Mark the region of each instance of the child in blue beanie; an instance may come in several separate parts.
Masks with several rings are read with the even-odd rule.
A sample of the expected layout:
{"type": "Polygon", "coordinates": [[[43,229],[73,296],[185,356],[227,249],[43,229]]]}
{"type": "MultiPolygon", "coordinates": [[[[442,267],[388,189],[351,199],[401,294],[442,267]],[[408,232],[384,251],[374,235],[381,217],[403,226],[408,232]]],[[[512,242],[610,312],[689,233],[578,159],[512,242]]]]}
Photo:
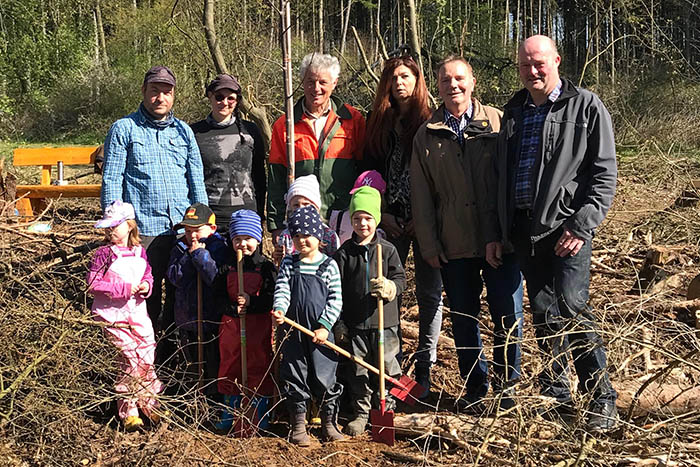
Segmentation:
{"type": "Polygon", "coordinates": [[[265,429],[267,421],[266,415],[269,398],[273,395],[274,385],[271,375],[273,357],[271,312],[277,273],[273,263],[260,252],[258,246],[262,240],[262,230],[261,217],[253,210],[238,210],[232,214],[228,230],[233,251],[242,251],[243,291],[239,290],[237,263],[229,270],[227,277],[227,290],[231,303],[230,312],[223,315],[219,330],[219,342],[220,360],[218,390],[224,397],[223,401],[226,408],[216,426],[217,430],[226,431],[232,427],[234,419],[232,408],[237,407],[243,394],[254,396],[260,420],[257,427],[265,429]],[[247,389],[240,386],[242,378],[241,349],[241,317],[244,313],[246,317],[247,353],[247,389]]]}

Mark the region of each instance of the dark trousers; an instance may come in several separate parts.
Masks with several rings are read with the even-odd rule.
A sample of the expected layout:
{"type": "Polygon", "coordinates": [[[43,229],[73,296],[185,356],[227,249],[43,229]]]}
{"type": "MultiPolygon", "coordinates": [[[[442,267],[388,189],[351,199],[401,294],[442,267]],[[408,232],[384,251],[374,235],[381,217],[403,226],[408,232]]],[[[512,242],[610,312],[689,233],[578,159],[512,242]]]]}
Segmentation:
{"type": "MultiPolygon", "coordinates": [[[[437,361],[437,346],[442,324],[442,278],[439,270],[431,267],[423,258],[417,241],[414,237],[403,235],[396,238],[390,238],[389,241],[396,247],[403,266],[405,265],[411,245],[413,245],[415,292],[419,310],[419,339],[415,354],[415,363],[417,368],[429,368],[437,361]]],[[[398,361],[402,361],[401,347],[399,349],[398,361]]],[[[399,328],[399,337],[401,340],[401,333],[399,328]]],[[[399,300],[399,310],[402,304],[399,300]]]]}
{"type": "MultiPolygon", "coordinates": [[[[336,381],[337,358],[333,352],[329,349],[311,342],[311,338],[305,335],[301,335],[299,331],[292,330],[282,344],[282,358],[280,364],[280,379],[283,383],[283,395],[287,398],[290,411],[294,413],[307,413],[307,401],[314,398],[323,410],[327,408],[334,413],[336,409],[336,401],[342,392],[342,385],[336,381]]],[[[332,332],[328,340],[333,343],[332,332]]],[[[282,329],[287,330],[286,324],[282,329]]]]}
{"type": "Polygon", "coordinates": [[[483,350],[479,326],[480,296],[485,282],[487,290],[487,301],[494,326],[494,358],[493,367],[496,378],[494,382],[497,388],[501,389],[520,378],[522,327],[522,302],[523,292],[521,274],[514,254],[505,254],[503,258],[503,264],[497,269],[492,268],[483,258],[467,258],[451,260],[441,266],[443,283],[450,302],[450,312],[453,334],[457,351],[460,374],[466,381],[466,397],[477,399],[485,396],[489,388],[487,363],[483,350]]]}
{"type": "Polygon", "coordinates": [[[513,241],[526,282],[537,342],[543,354],[551,356],[551,360],[544,365],[539,377],[541,392],[562,402],[569,402],[571,398],[568,371],[567,351],[571,352],[579,383],[579,392],[589,394],[598,402],[615,402],[617,395],[611,384],[607,371],[606,353],[602,339],[598,333],[595,318],[588,306],[591,256],[591,240],[586,240],[580,251],[575,256],[559,257],[553,251],[564,229],[560,228],[533,245],[529,239],[530,223],[527,212],[517,210],[514,228],[513,241]]]}
{"type": "Polygon", "coordinates": [[[167,363],[172,366],[172,360],[177,350],[176,343],[173,333],[175,329],[174,314],[174,308],[175,288],[166,277],[166,272],[170,257],[170,253],[176,242],[176,235],[161,235],[159,236],[141,236],[142,245],[146,250],[149,263],[151,267],[154,280],[152,294],[146,301],[148,313],[153,325],[157,340],[156,355],[156,363],[160,365],[167,363]],[[165,298],[163,302],[163,282],[165,286],[165,298]]]}
{"type": "MultiPolygon", "coordinates": [[[[370,375],[369,370],[359,365],[353,364],[348,387],[352,397],[352,403],[355,415],[360,416],[368,416],[372,406],[372,394],[378,394],[376,402],[377,409],[380,397],[378,389],[378,379],[374,374],[370,375]]],[[[363,330],[354,328],[350,330],[351,353],[375,367],[379,366],[378,352],[379,334],[378,329],[371,329],[363,330]]],[[[384,329],[384,353],[385,373],[398,379],[401,374],[401,367],[398,360],[400,346],[399,331],[398,325],[384,329]]],[[[387,392],[390,387],[387,383],[387,392]]],[[[389,399],[386,393],[385,398],[389,399]]]]}

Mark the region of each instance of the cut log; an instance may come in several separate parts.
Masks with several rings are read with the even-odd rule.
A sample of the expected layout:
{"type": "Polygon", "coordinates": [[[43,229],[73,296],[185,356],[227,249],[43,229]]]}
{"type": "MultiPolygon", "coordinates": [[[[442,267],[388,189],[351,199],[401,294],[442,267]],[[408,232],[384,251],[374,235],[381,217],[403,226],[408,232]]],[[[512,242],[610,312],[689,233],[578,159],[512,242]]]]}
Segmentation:
{"type": "MultiPolygon", "coordinates": [[[[653,382],[641,393],[634,408],[632,416],[636,417],[648,414],[663,416],[673,416],[685,414],[694,411],[700,410],[700,386],[681,385],[675,382],[653,382]]],[[[642,385],[643,381],[629,380],[613,384],[618,394],[617,405],[621,412],[626,412],[632,403],[636,393],[642,385]]]]}

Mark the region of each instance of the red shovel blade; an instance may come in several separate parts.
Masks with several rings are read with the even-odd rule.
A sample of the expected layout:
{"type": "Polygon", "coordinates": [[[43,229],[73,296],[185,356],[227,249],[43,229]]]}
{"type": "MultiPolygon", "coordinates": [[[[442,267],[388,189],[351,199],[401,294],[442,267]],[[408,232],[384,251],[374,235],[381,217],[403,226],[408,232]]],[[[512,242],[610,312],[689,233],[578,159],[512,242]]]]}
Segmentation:
{"type": "Polygon", "coordinates": [[[370,412],[371,433],[373,441],[380,442],[389,446],[393,446],[395,442],[394,417],[394,411],[385,411],[373,409],[370,412]]]}
{"type": "Polygon", "coordinates": [[[402,375],[399,380],[390,377],[386,377],[393,385],[389,392],[396,398],[406,403],[411,406],[414,406],[419,396],[425,392],[424,388],[414,380],[405,375],[402,375]]]}

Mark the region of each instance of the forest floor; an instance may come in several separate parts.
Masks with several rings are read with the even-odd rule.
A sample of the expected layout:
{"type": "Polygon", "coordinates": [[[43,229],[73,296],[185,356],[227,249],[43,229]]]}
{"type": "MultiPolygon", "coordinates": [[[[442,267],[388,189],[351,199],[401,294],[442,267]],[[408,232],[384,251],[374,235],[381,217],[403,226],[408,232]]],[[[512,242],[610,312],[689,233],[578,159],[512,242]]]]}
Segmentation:
{"type": "MultiPolygon", "coordinates": [[[[91,226],[99,216],[98,200],[57,200],[34,222],[51,224],[49,233],[34,232],[12,213],[12,204],[0,211],[0,461],[0,465],[75,465],[112,466],[135,465],[458,465],[700,465],[700,371],[695,310],[700,304],[686,301],[686,288],[700,270],[700,220],[696,193],[683,193],[700,174],[700,164],[695,157],[650,150],[621,157],[618,191],[613,208],[594,240],[590,300],[608,350],[609,372],[619,395],[620,429],[606,436],[591,436],[580,428],[587,401],[578,394],[579,416],[572,425],[547,421],[536,414],[550,402],[537,394],[536,375],[548,359],[537,350],[526,302],[522,379],[517,387],[517,407],[509,412],[477,418],[455,414],[453,403],[464,387],[457,368],[448,307],[445,312],[430,398],[412,407],[400,403],[395,420],[402,428],[393,447],[372,442],[369,433],[342,443],[319,444],[319,428],[312,427],[313,442],[311,448],[297,448],[286,441],[287,424],[281,420],[259,436],[245,440],[211,432],[206,421],[216,412],[195,390],[174,390],[162,399],[172,414],[163,424],[134,433],[125,433],[116,420],[113,387],[115,353],[91,319],[84,280],[91,253],[102,238],[91,226]],[[651,287],[642,293],[635,291],[645,279],[643,264],[650,251],[662,252],[651,287]]],[[[417,341],[417,308],[411,291],[405,295],[402,312],[404,362],[409,362],[417,341]]],[[[486,354],[492,354],[492,324],[484,311],[482,321],[486,354]]],[[[23,171],[17,174],[21,182],[36,175],[23,171]]],[[[412,264],[408,264],[409,283],[413,285],[412,264]]]]}

